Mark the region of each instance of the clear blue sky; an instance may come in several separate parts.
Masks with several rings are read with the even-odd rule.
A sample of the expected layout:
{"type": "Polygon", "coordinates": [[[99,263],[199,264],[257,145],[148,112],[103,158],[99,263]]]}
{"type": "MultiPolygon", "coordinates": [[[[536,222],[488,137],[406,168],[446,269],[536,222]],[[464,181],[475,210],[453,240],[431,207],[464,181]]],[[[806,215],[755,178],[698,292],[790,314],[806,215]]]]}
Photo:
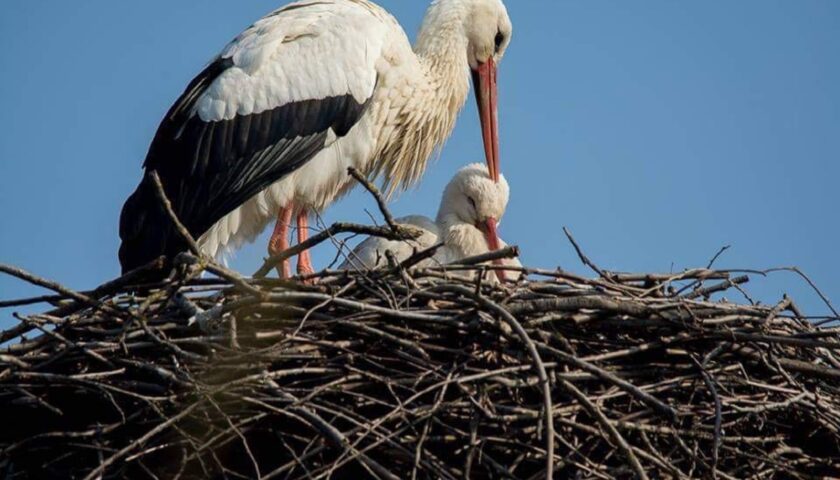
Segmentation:
{"type": "MultiPolygon", "coordinates": [[[[734,245],[719,266],[749,268],[800,265],[834,298],[840,301],[840,234],[837,184],[840,166],[840,0],[709,0],[679,3],[671,0],[508,0],[516,34],[501,72],[502,163],[514,194],[501,231],[507,241],[522,246],[525,264],[583,271],[561,232],[568,225],[593,259],[603,267],[616,270],[668,271],[703,265],[723,244],[734,245]]],[[[141,2],[38,0],[5,0],[0,20],[0,217],[0,259],[83,290],[117,275],[117,224],[120,207],[141,176],[140,166],[160,118],[189,81],[224,44],[253,21],[279,5],[282,0],[145,0],[141,2]]],[[[477,117],[471,100],[448,146],[417,189],[402,195],[392,208],[396,214],[434,214],[442,186],[461,165],[482,159],[477,117]]],[[[769,303],[789,291],[812,315],[826,312],[816,297],[795,277],[783,274],[769,280],[757,280],[750,290],[769,303]]],[[[367,221],[366,208],[375,209],[366,196],[357,193],[329,210],[326,220],[367,221]]],[[[414,36],[427,1],[382,0],[414,36]]],[[[254,271],[265,251],[264,239],[240,253],[233,265],[246,272],[254,271]]],[[[39,292],[15,281],[0,277],[0,298],[10,298],[39,292]]],[[[330,252],[322,249],[315,256],[316,267],[328,261],[330,252]]],[[[0,312],[0,325],[9,321],[9,312],[0,312]]]]}

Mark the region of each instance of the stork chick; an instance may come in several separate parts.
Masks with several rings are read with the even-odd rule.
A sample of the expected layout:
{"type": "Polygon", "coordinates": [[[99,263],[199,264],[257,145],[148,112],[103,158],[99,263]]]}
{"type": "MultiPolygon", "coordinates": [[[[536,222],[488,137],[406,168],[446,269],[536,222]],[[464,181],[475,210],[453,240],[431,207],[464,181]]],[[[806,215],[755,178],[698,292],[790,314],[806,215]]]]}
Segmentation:
{"type": "MultiPolygon", "coordinates": [[[[436,220],[421,216],[410,216],[398,219],[397,223],[419,229],[423,233],[418,239],[407,241],[395,241],[372,237],[365,240],[349,255],[348,259],[340,268],[344,270],[376,269],[387,265],[386,251],[390,251],[398,261],[405,261],[417,252],[430,248],[439,243],[444,243],[431,259],[422,262],[417,266],[444,265],[504,248],[506,244],[498,237],[497,230],[498,224],[506,209],[509,198],[509,186],[503,175],[497,184],[493,181],[486,167],[480,164],[472,164],[460,170],[448,184],[443,194],[436,220]]],[[[519,274],[507,274],[502,270],[497,270],[497,277],[503,281],[507,278],[518,278],[519,274]]],[[[517,258],[497,263],[512,267],[522,267],[517,258]]]]}

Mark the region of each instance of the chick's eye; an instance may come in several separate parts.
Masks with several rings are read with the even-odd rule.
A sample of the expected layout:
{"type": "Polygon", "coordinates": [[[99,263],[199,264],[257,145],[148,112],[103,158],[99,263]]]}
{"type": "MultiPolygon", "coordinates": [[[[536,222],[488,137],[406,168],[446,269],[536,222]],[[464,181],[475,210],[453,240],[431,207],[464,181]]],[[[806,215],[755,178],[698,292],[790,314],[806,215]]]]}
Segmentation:
{"type": "Polygon", "coordinates": [[[504,33],[498,32],[495,38],[495,42],[496,50],[498,51],[503,43],[505,39],[504,33]]]}
{"type": "Polygon", "coordinates": [[[468,197],[468,199],[470,203],[474,210],[477,210],[477,206],[476,203],[474,199],[470,197],[468,197]]]}

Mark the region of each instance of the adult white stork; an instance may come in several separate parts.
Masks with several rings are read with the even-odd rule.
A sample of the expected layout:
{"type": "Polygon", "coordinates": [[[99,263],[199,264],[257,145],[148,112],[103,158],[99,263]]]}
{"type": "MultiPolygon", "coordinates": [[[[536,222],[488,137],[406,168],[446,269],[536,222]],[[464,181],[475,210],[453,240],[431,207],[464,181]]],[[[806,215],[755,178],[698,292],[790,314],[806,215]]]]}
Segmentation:
{"type": "MultiPolygon", "coordinates": [[[[487,162],[492,178],[499,179],[499,157],[497,115],[497,65],[510,41],[512,27],[502,0],[434,0],[429,8],[414,49],[395,19],[380,7],[366,0],[304,0],[285,6],[258,21],[239,36],[193,80],[163,120],[147,154],[144,179],[124,206],[120,228],[121,241],[120,258],[124,272],[136,268],[162,255],[173,256],[188,248],[158,200],[150,172],[157,171],[175,212],[206,254],[215,256],[254,240],[275,217],[278,222],[268,250],[272,253],[287,249],[289,225],[296,216],[299,241],[306,240],[310,212],[322,210],[353,186],[346,169],[352,166],[372,178],[381,178],[388,192],[408,187],[421,177],[433,152],[447,139],[469,92],[470,71],[475,82],[487,162]]],[[[312,272],[309,254],[300,254],[298,273],[312,272]]],[[[289,275],[289,264],[283,265],[283,276],[289,275]]]]}
{"type": "MultiPolygon", "coordinates": [[[[444,265],[497,250],[508,246],[498,237],[497,227],[506,209],[509,198],[509,186],[503,175],[495,183],[488,174],[487,168],[480,164],[472,164],[460,170],[449,183],[444,192],[435,222],[425,216],[410,216],[398,219],[397,223],[414,227],[423,233],[417,239],[406,241],[394,241],[372,237],[365,240],[352,251],[340,269],[349,270],[376,269],[388,265],[386,252],[390,251],[398,261],[405,261],[417,252],[433,247],[439,243],[443,243],[432,258],[418,264],[417,266],[444,265]]],[[[511,277],[516,280],[521,274],[514,272],[508,276],[504,270],[496,270],[500,280],[511,277]]],[[[513,267],[522,267],[517,258],[495,263],[513,267]]]]}

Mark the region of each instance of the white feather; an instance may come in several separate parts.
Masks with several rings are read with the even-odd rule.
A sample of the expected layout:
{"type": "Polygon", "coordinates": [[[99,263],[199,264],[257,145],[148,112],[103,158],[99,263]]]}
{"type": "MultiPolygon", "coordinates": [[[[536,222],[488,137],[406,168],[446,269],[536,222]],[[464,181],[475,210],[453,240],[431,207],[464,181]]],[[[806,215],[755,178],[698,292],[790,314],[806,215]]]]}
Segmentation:
{"type": "Polygon", "coordinates": [[[377,73],[375,64],[396,22],[386,16],[372,15],[370,10],[353,1],[333,0],[270,15],[256,23],[233,41],[223,51],[220,57],[232,59],[234,65],[217,78],[197,102],[196,110],[203,122],[229,120],[238,115],[256,114],[293,102],[351,94],[361,104],[370,98],[376,84],[377,73]]]}

